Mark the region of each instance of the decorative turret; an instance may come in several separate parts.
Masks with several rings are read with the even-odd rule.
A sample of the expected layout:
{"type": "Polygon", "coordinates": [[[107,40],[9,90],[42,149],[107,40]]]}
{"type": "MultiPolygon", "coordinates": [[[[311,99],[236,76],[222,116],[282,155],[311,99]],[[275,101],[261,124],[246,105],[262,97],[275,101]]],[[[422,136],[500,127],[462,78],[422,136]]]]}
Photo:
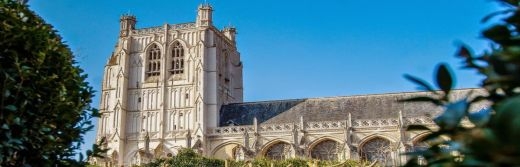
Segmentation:
{"type": "Polygon", "coordinates": [[[231,26],[229,27],[225,27],[222,31],[225,36],[230,40],[233,42],[235,42],[236,30],[236,28],[231,26]]]}
{"type": "Polygon", "coordinates": [[[201,4],[200,6],[199,4],[198,10],[196,22],[196,25],[199,27],[204,26],[208,26],[212,25],[212,7],[208,4],[201,4]]]}
{"type": "Polygon", "coordinates": [[[121,16],[120,21],[120,37],[127,37],[130,33],[131,30],[135,30],[135,25],[137,21],[135,16],[129,14],[125,14],[121,16]]]}

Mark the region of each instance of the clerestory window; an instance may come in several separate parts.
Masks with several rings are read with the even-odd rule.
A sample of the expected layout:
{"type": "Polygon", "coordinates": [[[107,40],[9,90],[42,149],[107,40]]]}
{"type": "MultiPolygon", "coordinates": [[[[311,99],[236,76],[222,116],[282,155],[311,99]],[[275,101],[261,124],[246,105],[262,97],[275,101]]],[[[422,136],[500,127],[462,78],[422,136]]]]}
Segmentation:
{"type": "Polygon", "coordinates": [[[184,71],[184,49],[182,45],[178,42],[176,42],[173,44],[172,51],[172,56],[171,65],[171,69],[169,70],[171,74],[182,74],[184,71]]]}
{"type": "Polygon", "coordinates": [[[148,59],[146,74],[148,77],[153,76],[159,76],[160,74],[160,65],[161,51],[157,44],[153,44],[150,48],[147,53],[147,61],[148,59]]]}

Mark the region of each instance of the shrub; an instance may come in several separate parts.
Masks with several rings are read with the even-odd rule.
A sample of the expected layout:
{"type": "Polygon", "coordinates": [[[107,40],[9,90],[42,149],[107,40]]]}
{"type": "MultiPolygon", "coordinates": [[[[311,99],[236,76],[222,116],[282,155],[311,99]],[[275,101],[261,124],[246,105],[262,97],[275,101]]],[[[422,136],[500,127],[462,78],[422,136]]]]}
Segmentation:
{"type": "MultiPolygon", "coordinates": [[[[91,117],[97,115],[97,111],[89,106],[93,96],[93,90],[85,80],[87,76],[83,73],[82,69],[77,66],[71,51],[63,42],[55,30],[41,18],[28,9],[27,5],[11,0],[0,0],[0,115],[0,166],[67,166],[86,165],[74,159],[83,141],[82,137],[85,133],[93,128],[91,117]]],[[[84,159],[80,155],[80,160],[84,159]]]]}
{"type": "Polygon", "coordinates": [[[436,84],[441,91],[436,91],[427,83],[415,77],[406,76],[412,81],[418,84],[424,89],[431,91],[434,97],[416,97],[407,101],[427,101],[444,107],[444,111],[433,120],[439,126],[439,130],[431,130],[426,127],[418,125],[410,126],[409,130],[428,130],[432,132],[424,138],[423,142],[430,144],[430,148],[410,153],[415,156],[407,162],[406,166],[418,166],[418,157],[422,156],[427,165],[436,166],[520,166],[520,142],[516,139],[520,138],[520,19],[519,0],[496,0],[503,5],[504,9],[490,15],[483,20],[486,21],[492,18],[497,18],[498,23],[484,30],[481,35],[492,43],[490,50],[480,54],[474,54],[467,46],[461,46],[456,55],[464,60],[464,68],[473,69],[485,77],[481,84],[482,88],[487,94],[472,98],[468,97],[457,101],[452,101],[449,95],[454,84],[452,73],[447,65],[441,64],[437,70],[436,84]],[[483,100],[490,102],[491,107],[476,111],[469,111],[470,106],[483,100]],[[462,126],[461,121],[466,118],[475,126],[462,126]]]}
{"type": "Polygon", "coordinates": [[[143,165],[145,167],[155,167],[172,166],[193,167],[215,167],[224,166],[224,161],[222,160],[203,157],[195,152],[191,149],[187,148],[182,148],[184,149],[180,149],[177,155],[171,158],[165,159],[157,159],[147,164],[143,165]]]}

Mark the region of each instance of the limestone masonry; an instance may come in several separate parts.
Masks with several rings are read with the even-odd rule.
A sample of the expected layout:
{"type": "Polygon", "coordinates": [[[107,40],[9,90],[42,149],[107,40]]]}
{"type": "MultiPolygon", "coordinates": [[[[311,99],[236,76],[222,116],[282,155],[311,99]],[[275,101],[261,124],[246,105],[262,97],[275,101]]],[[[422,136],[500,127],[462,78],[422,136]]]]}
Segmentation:
{"type": "MultiPolygon", "coordinates": [[[[264,156],[272,159],[305,158],[328,160],[363,159],[389,165],[398,165],[407,159],[401,153],[422,147],[417,141],[428,132],[409,132],[404,130],[407,124],[422,124],[435,128],[432,119],[442,108],[424,103],[402,103],[397,100],[429,94],[421,92],[300,99],[253,102],[243,102],[242,64],[235,40],[236,29],[232,27],[218,29],[212,23],[212,7],[206,3],[198,7],[195,22],[175,24],[166,24],[154,27],[136,29],[137,17],[130,15],[123,15],[120,20],[120,32],[117,44],[105,67],[101,95],[100,110],[102,114],[97,127],[97,141],[105,138],[108,142],[102,146],[110,149],[104,159],[92,159],[93,163],[104,166],[129,166],[143,164],[160,157],[175,156],[180,148],[191,148],[205,156],[226,159],[246,160],[259,156],[264,156]]],[[[455,91],[454,98],[462,98],[469,91],[480,91],[473,89],[455,91]]]]}

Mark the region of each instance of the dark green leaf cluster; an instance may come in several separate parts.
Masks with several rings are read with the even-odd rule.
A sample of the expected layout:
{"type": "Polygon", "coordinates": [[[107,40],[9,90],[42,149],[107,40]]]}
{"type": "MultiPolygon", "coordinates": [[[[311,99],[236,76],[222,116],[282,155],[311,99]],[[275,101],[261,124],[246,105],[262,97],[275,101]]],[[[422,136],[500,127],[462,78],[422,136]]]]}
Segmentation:
{"type": "Polygon", "coordinates": [[[93,127],[91,118],[98,115],[97,111],[90,106],[94,92],[85,80],[87,76],[83,72],[76,64],[71,51],[63,42],[55,30],[41,18],[28,9],[26,5],[10,0],[0,0],[0,135],[0,166],[70,166],[83,165],[81,161],[76,160],[76,153],[83,142],[82,136],[93,127]]]}
{"type": "Polygon", "coordinates": [[[423,89],[431,91],[434,97],[415,97],[404,101],[427,101],[444,107],[444,111],[433,120],[439,126],[439,130],[431,130],[424,126],[418,125],[409,126],[407,130],[427,130],[432,132],[422,140],[431,147],[425,150],[417,150],[409,154],[414,156],[406,165],[411,166],[417,166],[418,158],[425,158],[427,166],[520,166],[520,126],[520,12],[519,8],[520,0],[497,0],[504,6],[503,10],[491,14],[482,20],[487,21],[498,17],[498,23],[486,29],[482,33],[483,37],[489,40],[492,44],[490,51],[475,55],[467,46],[461,46],[456,55],[462,59],[465,68],[475,70],[485,77],[481,84],[487,94],[470,98],[470,96],[462,100],[452,101],[449,95],[453,85],[453,77],[447,65],[440,65],[437,71],[436,83],[441,91],[436,91],[427,83],[420,79],[407,75],[406,78],[417,84],[423,89]],[[469,111],[470,106],[484,100],[491,104],[490,108],[482,109],[478,111],[469,111]],[[461,120],[468,119],[473,125],[462,125],[461,120]]]}

